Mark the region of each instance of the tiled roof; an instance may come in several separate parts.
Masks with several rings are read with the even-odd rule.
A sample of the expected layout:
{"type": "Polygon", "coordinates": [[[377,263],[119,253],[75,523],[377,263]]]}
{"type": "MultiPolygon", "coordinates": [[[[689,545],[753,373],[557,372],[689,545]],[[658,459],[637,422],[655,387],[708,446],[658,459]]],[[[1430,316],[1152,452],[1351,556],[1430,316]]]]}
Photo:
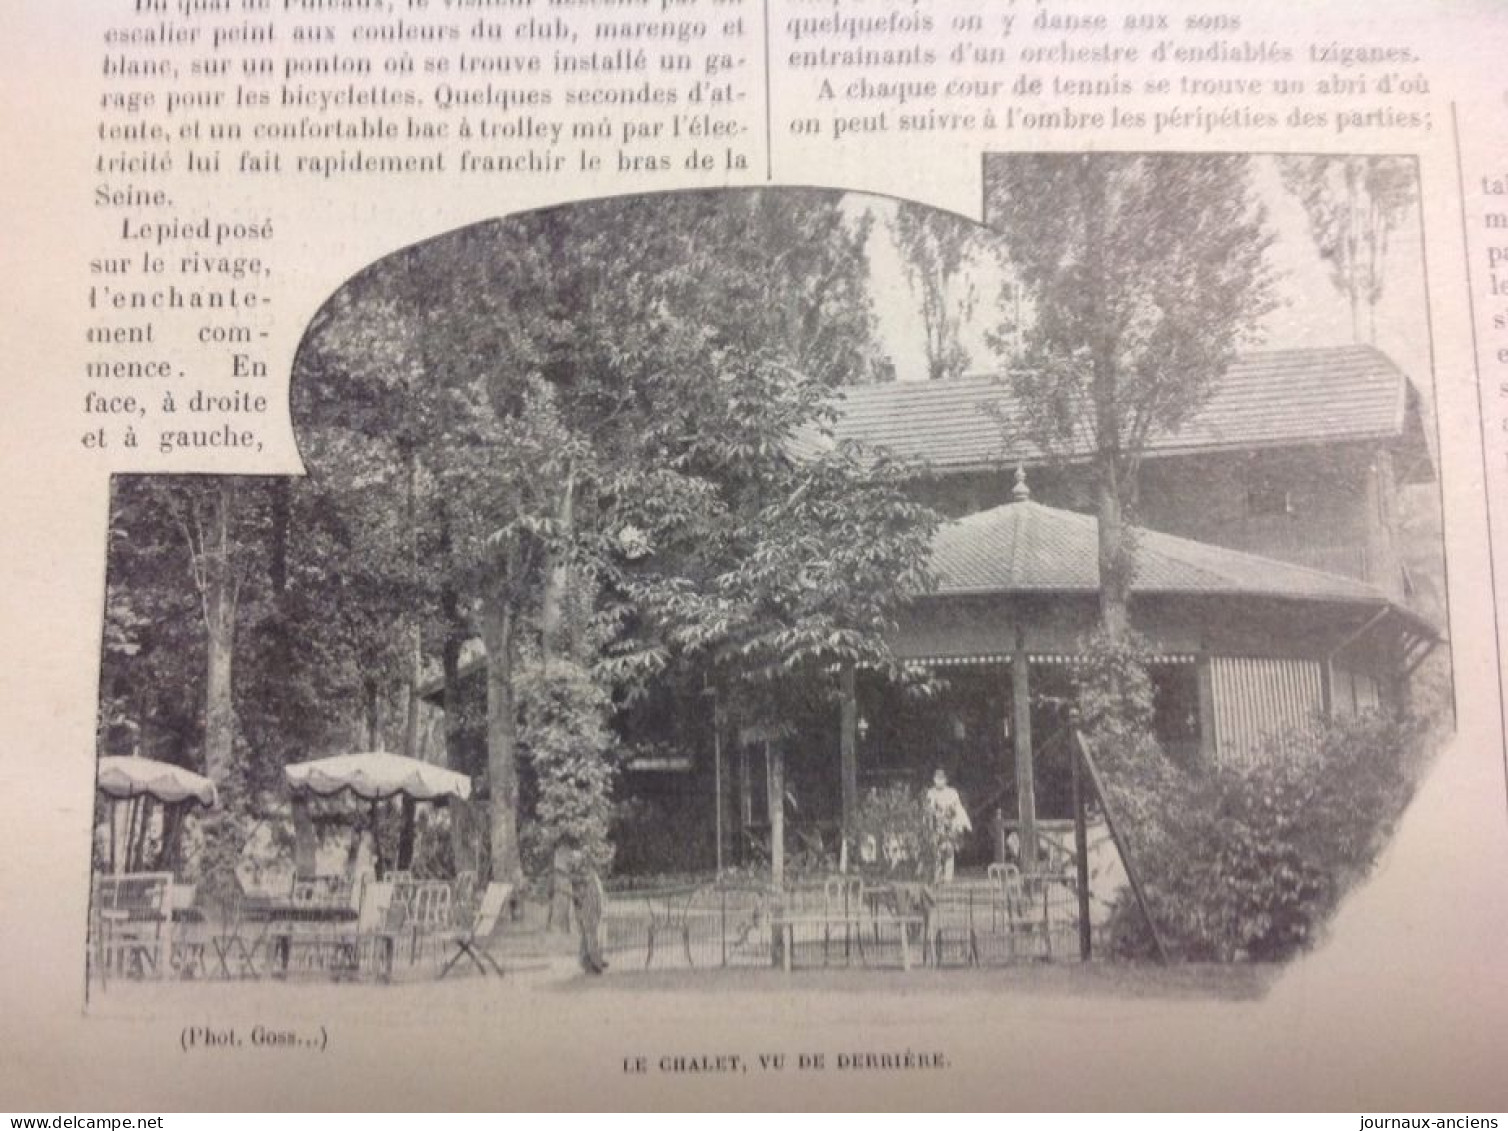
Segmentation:
{"type": "MultiPolygon", "coordinates": [[[[955,596],[979,594],[1097,592],[1099,579],[1097,521],[1093,516],[1044,506],[1032,501],[1018,501],[948,522],[935,535],[932,564],[938,582],[932,596],[955,596]]],[[[1383,605],[1388,601],[1382,590],[1352,579],[1144,529],[1136,529],[1136,570],[1132,588],[1134,594],[1236,595],[1383,605]]]]}
{"type": "MultiPolygon", "coordinates": [[[[1205,407],[1176,431],[1153,435],[1149,453],[1167,455],[1232,448],[1249,449],[1299,444],[1398,437],[1404,435],[1409,384],[1403,372],[1386,356],[1366,345],[1251,353],[1237,360],[1222,377],[1205,407]]],[[[990,404],[1008,423],[1015,401],[1008,381],[998,376],[976,376],[952,380],[895,382],[846,388],[833,431],[834,440],[857,440],[890,451],[895,457],[925,461],[941,471],[1038,461],[1042,454],[1030,443],[1019,440],[1006,444],[1000,423],[983,407],[990,404]]]]}

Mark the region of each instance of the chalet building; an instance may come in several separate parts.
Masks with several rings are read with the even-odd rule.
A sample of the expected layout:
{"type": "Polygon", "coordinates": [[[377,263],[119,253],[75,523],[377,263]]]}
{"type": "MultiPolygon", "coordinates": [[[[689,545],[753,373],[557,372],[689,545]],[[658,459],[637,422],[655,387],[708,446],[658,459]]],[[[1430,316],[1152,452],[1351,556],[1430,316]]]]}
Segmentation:
{"type": "MultiPolygon", "coordinates": [[[[960,854],[962,864],[996,856],[1002,826],[1028,833],[1070,814],[1066,721],[1077,654],[1098,613],[1097,530],[1085,467],[1072,458],[1052,460],[1001,426],[1014,417],[1009,381],[973,377],[849,388],[829,440],[858,440],[925,467],[915,491],[948,517],[933,546],[937,587],[912,601],[891,646],[905,664],[932,672],[941,690],[925,696],[851,674],[791,706],[788,732],[777,742],[717,731],[714,705],[669,697],[630,724],[659,739],[658,754],[631,765],[626,787],[645,811],[647,830],[675,829],[662,854],[629,847],[624,856],[638,867],[702,867],[738,861],[769,832],[773,808],[809,843],[831,851],[842,822],[866,789],[897,780],[920,786],[941,765],[960,788],[980,833],[960,854]]],[[[1141,470],[1131,619],[1151,651],[1157,736],[1172,758],[1191,768],[1278,756],[1305,756],[1305,735],[1320,716],[1345,716],[1408,700],[1410,677],[1441,639],[1407,564],[1401,492],[1433,482],[1434,473],[1417,391],[1390,359],[1368,347],[1254,353],[1229,368],[1205,407],[1181,429],[1153,437],[1141,470]]]]}
{"type": "MultiPolygon", "coordinates": [[[[919,757],[948,769],[979,813],[1006,812],[1024,830],[1034,829],[1039,813],[1056,820],[1069,816],[1068,714],[1078,650],[1098,617],[1097,523],[1090,515],[1046,506],[1031,499],[1023,477],[1013,502],[953,520],[939,532],[933,556],[938,585],[909,608],[893,645],[903,661],[943,675],[942,694],[910,703],[878,686],[855,686],[852,793],[858,790],[864,765],[901,775],[919,757]]],[[[1141,528],[1131,606],[1133,626],[1148,645],[1155,704],[1154,729],[1165,752],[1187,768],[1304,755],[1316,718],[1355,715],[1405,699],[1407,678],[1439,640],[1433,625],[1376,586],[1347,577],[1141,528]]]]}
{"type": "MultiPolygon", "coordinates": [[[[1154,435],[1141,469],[1132,622],[1151,648],[1157,736],[1172,758],[1190,767],[1304,753],[1304,737],[1318,717],[1351,715],[1407,700],[1410,677],[1440,639],[1408,566],[1401,494],[1435,479],[1417,390],[1401,370],[1377,350],[1361,346],[1264,352],[1243,357],[1225,373],[1204,408],[1178,431],[1154,435]]],[[[788,758],[772,747],[732,745],[733,823],[758,839],[767,825],[772,775],[796,822],[836,827],[864,789],[893,780],[922,783],[937,764],[948,768],[980,826],[998,814],[1022,829],[1069,816],[1070,783],[1065,726],[1077,649],[1097,617],[1097,532],[1087,468],[1070,453],[1054,460],[1008,429],[1016,414],[1008,380],[974,376],[955,380],[894,383],[848,389],[830,439],[860,441],[927,468],[916,493],[951,519],[938,533],[934,559],[938,587],[914,601],[892,644],[900,658],[941,678],[942,694],[912,697],[877,681],[847,680],[840,706],[805,710],[788,758]]],[[[998,849],[979,835],[964,858],[986,859],[998,849]]]]}
{"type": "MultiPolygon", "coordinates": [[[[1141,472],[1137,520],[1147,528],[1364,580],[1400,600],[1412,589],[1399,551],[1399,488],[1433,481],[1433,463],[1422,423],[1419,393],[1403,372],[1375,348],[1350,347],[1259,352],[1238,360],[1226,373],[1203,409],[1176,432],[1153,435],[1141,472]]],[[[849,389],[833,437],[858,440],[928,466],[935,477],[918,489],[928,502],[950,517],[973,513],[1009,500],[1014,468],[1026,467],[1035,499],[1082,512],[1093,508],[1084,468],[1068,460],[1047,461],[1033,445],[1006,432],[1016,415],[1008,381],[988,376],[938,382],[902,382],[849,389]]]]}

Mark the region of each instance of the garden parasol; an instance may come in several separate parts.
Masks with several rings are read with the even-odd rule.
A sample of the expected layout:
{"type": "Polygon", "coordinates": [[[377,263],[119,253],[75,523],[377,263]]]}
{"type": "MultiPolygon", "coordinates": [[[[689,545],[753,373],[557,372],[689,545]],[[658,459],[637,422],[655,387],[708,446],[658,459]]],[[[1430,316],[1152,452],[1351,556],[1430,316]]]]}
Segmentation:
{"type": "Polygon", "coordinates": [[[413,802],[466,802],[471,795],[471,780],[464,775],[419,760],[385,752],[366,752],[334,756],[285,766],[285,776],[295,802],[346,794],[370,802],[374,846],[378,803],[396,797],[404,797],[404,840],[412,842],[413,802]]]}
{"type": "Polygon", "coordinates": [[[112,756],[99,759],[97,767],[97,789],[108,797],[119,800],[133,800],[140,797],[147,797],[167,806],[193,800],[206,807],[212,807],[218,802],[214,782],[181,766],[137,756],[112,756]]]}
{"type": "Polygon", "coordinates": [[[294,796],[330,797],[347,791],[364,800],[377,801],[399,796],[425,801],[453,798],[466,801],[471,795],[471,782],[466,776],[419,760],[384,752],[369,752],[334,756],[285,766],[285,777],[294,796]]]}
{"type": "MultiPolygon", "coordinates": [[[[111,756],[98,759],[96,781],[97,791],[116,802],[131,802],[126,835],[126,857],[130,855],[138,838],[145,842],[149,814],[145,811],[152,800],[166,807],[193,804],[214,807],[218,800],[216,787],[210,780],[181,766],[137,756],[111,756]]],[[[112,872],[117,871],[116,834],[119,830],[113,812],[110,823],[110,863],[112,872]]]]}

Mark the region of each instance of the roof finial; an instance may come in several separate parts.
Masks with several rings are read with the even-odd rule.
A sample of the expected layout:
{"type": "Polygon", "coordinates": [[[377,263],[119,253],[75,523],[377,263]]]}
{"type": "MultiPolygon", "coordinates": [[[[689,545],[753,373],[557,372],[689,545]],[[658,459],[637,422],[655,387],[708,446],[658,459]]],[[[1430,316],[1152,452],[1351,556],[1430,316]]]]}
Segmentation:
{"type": "Polygon", "coordinates": [[[1024,467],[1018,463],[1015,473],[1015,481],[1011,492],[1012,500],[1016,502],[1022,502],[1030,500],[1031,492],[1026,480],[1024,467]]]}

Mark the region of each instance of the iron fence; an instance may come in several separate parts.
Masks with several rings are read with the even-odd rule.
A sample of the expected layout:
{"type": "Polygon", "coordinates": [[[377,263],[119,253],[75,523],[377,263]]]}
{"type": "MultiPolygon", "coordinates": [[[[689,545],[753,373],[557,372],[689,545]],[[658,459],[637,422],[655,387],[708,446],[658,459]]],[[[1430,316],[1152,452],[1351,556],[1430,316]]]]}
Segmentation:
{"type": "Polygon", "coordinates": [[[865,883],[853,877],[838,877],[776,889],[761,885],[723,883],[610,893],[604,905],[602,943],[614,970],[853,966],[874,967],[985,965],[1078,957],[1078,906],[1072,880],[1055,874],[1041,877],[996,877],[934,885],[865,883]]]}

